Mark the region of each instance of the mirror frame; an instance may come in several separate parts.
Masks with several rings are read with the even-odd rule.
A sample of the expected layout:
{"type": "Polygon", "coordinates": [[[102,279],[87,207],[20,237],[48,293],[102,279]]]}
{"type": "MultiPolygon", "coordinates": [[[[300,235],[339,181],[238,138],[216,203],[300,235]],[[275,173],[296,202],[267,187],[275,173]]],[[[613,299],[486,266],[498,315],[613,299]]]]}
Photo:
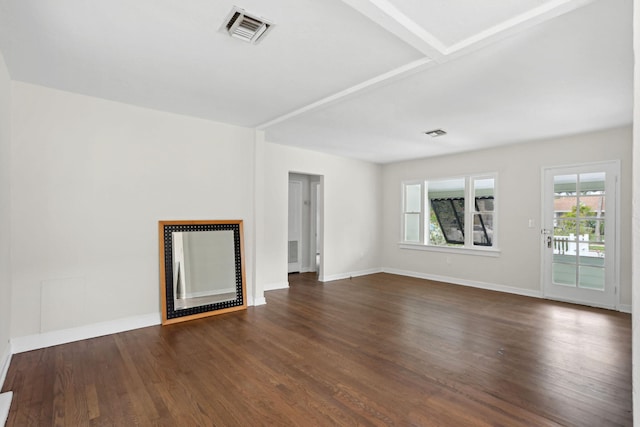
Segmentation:
{"type": "Polygon", "coordinates": [[[246,282],[244,262],[243,231],[243,220],[172,220],[172,221],[158,221],[159,237],[160,285],[162,320],[162,325],[165,325],[246,309],[246,282]],[[234,234],[234,244],[236,283],[236,299],[182,309],[174,310],[173,267],[173,232],[211,231],[225,231],[230,229],[234,234]]]}

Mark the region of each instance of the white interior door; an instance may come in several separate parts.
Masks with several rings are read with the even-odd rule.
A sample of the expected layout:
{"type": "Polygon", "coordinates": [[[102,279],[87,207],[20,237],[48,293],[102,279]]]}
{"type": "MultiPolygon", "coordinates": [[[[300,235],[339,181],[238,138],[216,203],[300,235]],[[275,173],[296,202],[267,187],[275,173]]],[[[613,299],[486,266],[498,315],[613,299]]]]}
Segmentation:
{"type": "Polygon", "coordinates": [[[619,165],[618,161],[594,164],[544,169],[544,177],[543,254],[543,291],[546,298],[555,299],[600,307],[613,308],[617,306],[618,273],[617,214],[617,202],[619,165]]]}
{"type": "Polygon", "coordinates": [[[301,252],[302,224],[302,182],[290,180],[289,185],[288,216],[288,273],[300,272],[302,268],[301,252]]]}

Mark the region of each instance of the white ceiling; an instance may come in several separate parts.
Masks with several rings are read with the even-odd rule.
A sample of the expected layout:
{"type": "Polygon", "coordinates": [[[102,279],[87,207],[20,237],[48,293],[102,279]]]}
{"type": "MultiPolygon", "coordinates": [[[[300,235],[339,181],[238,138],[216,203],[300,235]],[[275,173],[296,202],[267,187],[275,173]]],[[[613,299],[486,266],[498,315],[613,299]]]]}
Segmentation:
{"type": "Polygon", "coordinates": [[[266,130],[266,140],[380,163],[436,155],[621,126],[632,122],[632,0],[281,0],[190,0],[0,0],[0,46],[13,79],[130,104],[266,130]],[[259,45],[251,45],[227,36],[220,28],[234,4],[275,23],[274,28],[259,45]],[[449,134],[436,138],[427,137],[423,131],[443,127],[449,134]]]}

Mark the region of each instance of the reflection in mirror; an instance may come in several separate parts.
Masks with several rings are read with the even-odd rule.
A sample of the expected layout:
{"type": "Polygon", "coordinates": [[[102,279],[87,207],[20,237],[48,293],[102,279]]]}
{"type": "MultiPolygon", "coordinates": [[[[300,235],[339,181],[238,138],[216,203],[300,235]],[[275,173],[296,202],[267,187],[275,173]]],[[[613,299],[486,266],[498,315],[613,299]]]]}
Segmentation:
{"type": "Polygon", "coordinates": [[[236,221],[160,221],[159,226],[161,249],[160,259],[161,267],[161,281],[163,325],[246,308],[244,272],[242,254],[242,220],[236,221]]]}
{"type": "Polygon", "coordinates": [[[234,300],[237,296],[235,284],[235,267],[234,252],[225,249],[233,247],[233,230],[221,230],[219,231],[182,232],[173,232],[174,303],[174,308],[186,308],[223,301],[234,300]]]}

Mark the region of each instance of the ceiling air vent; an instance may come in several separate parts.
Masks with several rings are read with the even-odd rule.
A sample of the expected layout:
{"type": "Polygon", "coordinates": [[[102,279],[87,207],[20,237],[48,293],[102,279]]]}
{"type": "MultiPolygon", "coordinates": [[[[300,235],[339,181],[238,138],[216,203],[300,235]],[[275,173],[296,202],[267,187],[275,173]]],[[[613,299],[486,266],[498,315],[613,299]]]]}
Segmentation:
{"type": "Polygon", "coordinates": [[[444,135],[448,134],[447,133],[447,132],[441,129],[434,129],[434,130],[423,132],[427,135],[428,135],[432,137],[436,137],[444,135]]]}
{"type": "Polygon", "coordinates": [[[268,32],[272,28],[273,24],[260,17],[248,13],[243,9],[238,7],[234,7],[223,25],[223,29],[231,36],[256,45],[268,32]]]}

